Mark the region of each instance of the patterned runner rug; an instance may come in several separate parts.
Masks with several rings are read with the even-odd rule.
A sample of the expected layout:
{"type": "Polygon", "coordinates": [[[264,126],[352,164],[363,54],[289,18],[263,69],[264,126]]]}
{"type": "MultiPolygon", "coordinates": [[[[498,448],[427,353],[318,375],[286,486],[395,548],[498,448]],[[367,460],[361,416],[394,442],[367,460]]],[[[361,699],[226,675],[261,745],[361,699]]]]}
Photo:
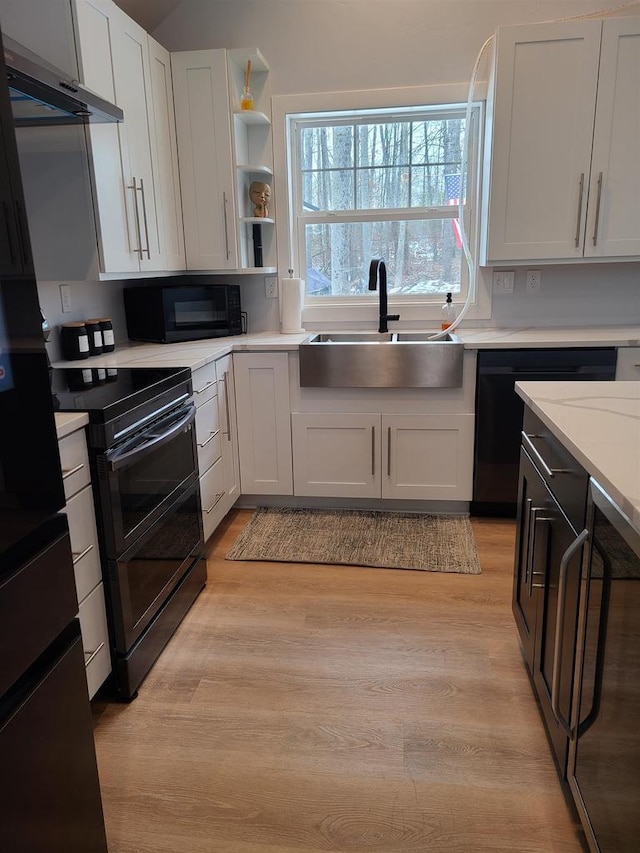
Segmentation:
{"type": "Polygon", "coordinates": [[[360,566],[472,574],[481,574],[481,569],[473,537],[472,527],[468,517],[369,511],[284,508],[278,509],[261,507],[257,509],[225,558],[230,560],[347,564],[360,566]]]}

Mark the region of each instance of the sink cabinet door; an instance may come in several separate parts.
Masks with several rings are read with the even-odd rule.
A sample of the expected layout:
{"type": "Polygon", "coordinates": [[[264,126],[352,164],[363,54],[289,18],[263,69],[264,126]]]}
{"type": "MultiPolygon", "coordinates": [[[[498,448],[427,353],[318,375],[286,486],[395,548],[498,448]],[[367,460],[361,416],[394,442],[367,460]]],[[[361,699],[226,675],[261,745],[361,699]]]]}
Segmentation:
{"type": "Polygon", "coordinates": [[[462,501],[471,500],[473,464],[473,425],[474,419],[472,414],[459,414],[401,415],[382,415],[382,458],[383,462],[382,497],[424,500],[449,500],[462,501]]]}
{"type": "Polygon", "coordinates": [[[379,498],[381,493],[381,421],[379,414],[338,413],[322,414],[292,413],[293,456],[294,460],[294,495],[299,496],[358,497],[379,498]]]}

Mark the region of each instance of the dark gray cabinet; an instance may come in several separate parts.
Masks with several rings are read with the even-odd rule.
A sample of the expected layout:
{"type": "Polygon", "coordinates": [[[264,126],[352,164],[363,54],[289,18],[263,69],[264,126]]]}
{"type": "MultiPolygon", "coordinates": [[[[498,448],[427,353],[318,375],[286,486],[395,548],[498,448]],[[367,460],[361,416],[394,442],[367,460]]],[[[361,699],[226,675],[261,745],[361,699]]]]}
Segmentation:
{"type": "Polygon", "coordinates": [[[513,612],[520,636],[524,656],[560,773],[566,775],[576,642],[582,551],[587,537],[584,528],[588,482],[588,475],[542,424],[532,412],[525,410],[519,481],[516,552],[513,594],[513,612]]]}

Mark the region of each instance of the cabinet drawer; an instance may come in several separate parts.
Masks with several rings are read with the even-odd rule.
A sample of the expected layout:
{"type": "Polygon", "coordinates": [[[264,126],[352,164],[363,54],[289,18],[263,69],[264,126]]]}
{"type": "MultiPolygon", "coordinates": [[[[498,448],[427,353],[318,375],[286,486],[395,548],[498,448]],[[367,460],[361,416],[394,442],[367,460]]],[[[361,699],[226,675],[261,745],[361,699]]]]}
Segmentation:
{"type": "Polygon", "coordinates": [[[101,572],[93,499],[92,488],[87,486],[67,501],[64,511],[68,518],[77,594],[79,603],[92,591],[101,580],[101,572]]]}
{"type": "Polygon", "coordinates": [[[79,430],[66,436],[59,441],[59,448],[64,486],[65,496],[67,500],[90,482],[89,462],[84,431],[79,430]]]}
{"type": "Polygon", "coordinates": [[[197,407],[199,407],[216,395],[217,391],[216,374],[216,369],[215,362],[212,362],[192,372],[193,398],[197,407]]]}
{"type": "Polygon", "coordinates": [[[88,688],[90,699],[94,695],[111,671],[111,663],[103,586],[101,582],[86,598],[80,606],[79,612],[88,688]]]}
{"type": "Polygon", "coordinates": [[[221,455],[221,437],[219,427],[219,416],[216,397],[214,397],[198,408],[196,416],[196,439],[198,451],[198,461],[200,473],[204,474],[221,455]]]}
{"type": "Polygon", "coordinates": [[[580,530],[584,527],[588,486],[588,474],[561,443],[531,410],[525,407],[523,430],[523,445],[546,484],[564,510],[567,517],[576,530],[580,530]]]}
{"type": "Polygon", "coordinates": [[[223,460],[221,457],[200,479],[203,524],[205,541],[209,538],[226,513],[225,490],[225,474],[223,460]]]}

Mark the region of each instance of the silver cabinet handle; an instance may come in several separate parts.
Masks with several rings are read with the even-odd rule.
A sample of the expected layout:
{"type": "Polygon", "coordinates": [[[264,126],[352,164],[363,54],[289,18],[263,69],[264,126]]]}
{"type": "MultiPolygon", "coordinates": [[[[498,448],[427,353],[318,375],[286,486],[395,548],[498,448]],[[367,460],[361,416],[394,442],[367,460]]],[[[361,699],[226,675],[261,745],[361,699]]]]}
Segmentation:
{"type": "Polygon", "coordinates": [[[371,475],[375,477],[375,426],[371,426],[371,475]]]}
{"type": "Polygon", "coordinates": [[[559,708],[560,672],[560,660],[565,619],[565,602],[568,565],[575,553],[580,550],[589,537],[589,531],[585,528],[576,538],[566,550],[561,558],[558,585],[558,595],[556,617],[555,643],[553,661],[551,699],[552,711],[558,723],[570,737],[572,733],[570,722],[564,719],[559,708]]]}
{"type": "Polygon", "coordinates": [[[74,566],[83,558],[89,553],[93,550],[93,544],[88,545],[83,551],[79,552],[72,552],[72,560],[74,566]]]}
{"type": "Polygon", "coordinates": [[[70,469],[63,469],[62,474],[62,478],[63,480],[67,479],[84,468],[84,463],[81,463],[70,469]]]}
{"type": "Polygon", "coordinates": [[[531,440],[531,438],[542,437],[534,434],[529,435],[523,431],[522,434],[523,443],[533,457],[534,456],[539,466],[550,479],[554,478],[556,474],[567,473],[571,473],[570,469],[553,468],[553,469],[548,466],[531,440]]]}
{"type": "Polygon", "coordinates": [[[216,385],[216,381],[214,380],[206,383],[202,388],[198,389],[197,389],[193,392],[198,395],[205,392],[207,390],[211,387],[216,385]]]}
{"type": "Polygon", "coordinates": [[[387,435],[387,475],[390,479],[391,475],[391,428],[389,425],[387,435]]]}
{"type": "Polygon", "coordinates": [[[594,247],[597,243],[597,238],[598,232],[602,190],[603,176],[602,170],[599,174],[597,184],[597,196],[595,216],[594,226],[593,241],[594,247]]]}
{"type": "Polygon", "coordinates": [[[584,179],[585,175],[583,171],[580,177],[579,190],[579,194],[577,218],[575,240],[575,247],[579,247],[580,237],[580,230],[582,214],[584,187],[584,179]]]}
{"type": "Polygon", "coordinates": [[[141,177],[139,190],[140,190],[142,199],[143,219],[146,238],[146,249],[141,249],[141,254],[143,250],[147,255],[147,259],[151,259],[149,234],[146,204],[146,198],[143,179],[141,177]]]}
{"type": "Polygon", "coordinates": [[[133,252],[138,253],[142,260],[143,253],[140,220],[137,197],[138,189],[136,177],[132,177],[133,182],[131,185],[127,185],[127,189],[133,190],[134,196],[134,212],[137,238],[138,242],[138,247],[133,249],[133,252]]]}
{"type": "Polygon", "coordinates": [[[210,442],[219,434],[219,430],[217,430],[213,432],[210,432],[209,437],[202,443],[198,443],[198,447],[203,448],[210,442]]]}
{"type": "Polygon", "coordinates": [[[223,372],[223,378],[225,393],[226,426],[227,441],[231,441],[230,426],[230,411],[229,396],[228,375],[228,371],[223,372]]]}
{"type": "Polygon", "coordinates": [[[99,644],[97,648],[91,652],[84,651],[85,661],[85,667],[89,666],[93,660],[105,646],[104,641],[99,644]]]}
{"type": "Polygon", "coordinates": [[[228,261],[230,254],[229,237],[228,233],[227,210],[227,205],[228,205],[226,192],[223,192],[223,212],[224,230],[226,253],[226,257],[228,261]]]}
{"type": "Polygon", "coordinates": [[[540,525],[549,523],[553,521],[553,517],[547,516],[541,516],[537,514],[546,510],[542,507],[534,507],[532,511],[531,538],[530,569],[528,581],[529,587],[529,594],[532,595],[534,589],[544,589],[546,585],[546,571],[535,571],[535,562],[536,544],[540,547],[541,553],[545,554],[547,550],[548,527],[544,527],[545,533],[545,541],[543,546],[539,541],[537,529],[540,525]],[[543,581],[538,583],[534,582],[534,578],[543,578],[543,581]]]}
{"type": "Polygon", "coordinates": [[[213,505],[203,511],[207,514],[211,513],[223,496],[224,492],[215,495],[215,499],[213,505]]]}

